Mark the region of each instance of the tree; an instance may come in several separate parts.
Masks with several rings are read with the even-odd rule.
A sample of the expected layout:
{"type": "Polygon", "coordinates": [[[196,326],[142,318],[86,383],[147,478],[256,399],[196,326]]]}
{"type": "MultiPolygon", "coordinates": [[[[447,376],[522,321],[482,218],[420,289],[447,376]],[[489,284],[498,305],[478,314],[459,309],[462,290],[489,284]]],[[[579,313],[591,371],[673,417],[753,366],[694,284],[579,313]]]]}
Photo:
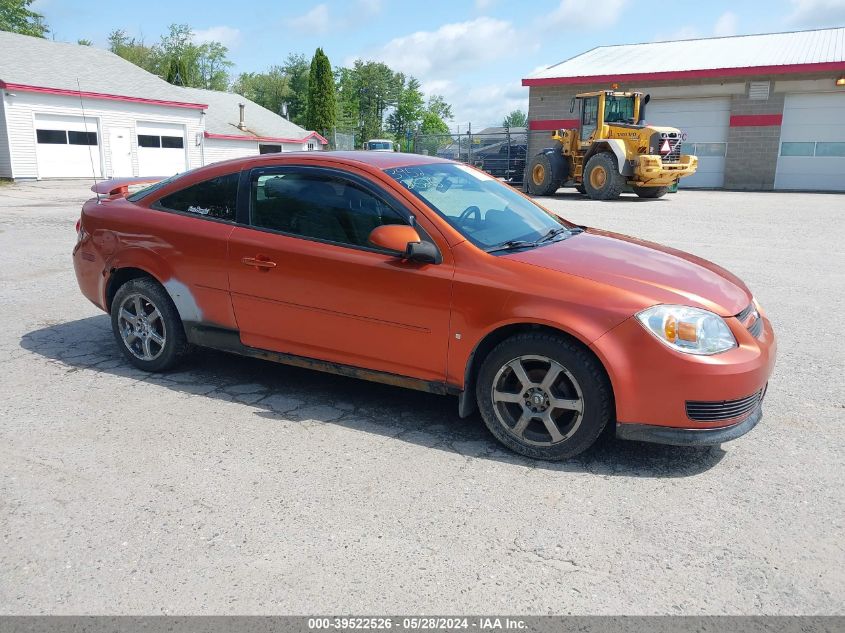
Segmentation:
{"type": "Polygon", "coordinates": [[[317,132],[328,138],[336,123],[336,104],[335,85],[330,62],[321,47],[317,49],[311,62],[309,77],[306,127],[317,132]]]}
{"type": "Polygon", "coordinates": [[[242,73],[232,86],[232,91],[238,93],[273,112],[282,115],[284,103],[288,103],[288,117],[290,117],[290,106],[292,91],[290,87],[290,79],[285,73],[283,68],[279,66],[273,66],[265,73],[242,73]]]}
{"type": "Polygon", "coordinates": [[[77,40],[77,44],[83,46],[93,46],[93,42],[91,40],[83,38],[81,38],[77,40]]]}
{"type": "Polygon", "coordinates": [[[507,128],[522,127],[527,127],[527,116],[525,112],[519,109],[516,109],[509,113],[503,120],[502,126],[507,128]]]}
{"type": "Polygon", "coordinates": [[[345,129],[354,129],[357,138],[363,141],[384,136],[384,121],[386,112],[391,108],[396,107],[405,82],[404,75],[395,72],[385,64],[379,62],[365,61],[357,59],[351,68],[340,68],[336,70],[339,119],[345,129]]]}
{"type": "Polygon", "coordinates": [[[0,0],[0,31],[4,31],[39,37],[45,37],[50,30],[44,21],[43,15],[30,9],[34,0],[0,0]]]}
{"type": "Polygon", "coordinates": [[[420,82],[411,76],[401,89],[395,110],[387,118],[387,129],[401,142],[406,143],[405,150],[409,149],[406,139],[408,133],[416,127],[425,112],[423,95],[420,89],[420,82]]]}
{"type": "Polygon", "coordinates": [[[453,116],[451,105],[447,104],[441,95],[431,95],[428,100],[426,108],[428,112],[435,114],[441,121],[445,121],[452,120],[453,116]]]}
{"type": "Polygon", "coordinates": [[[132,38],[122,29],[116,29],[109,33],[108,40],[108,48],[111,52],[148,71],[154,73],[159,73],[157,55],[153,47],[146,46],[143,41],[132,38]]]}
{"type": "Polygon", "coordinates": [[[108,38],[110,51],[142,68],[159,76],[170,83],[182,86],[221,90],[227,89],[229,82],[228,70],[233,64],[227,59],[228,49],[219,42],[194,43],[194,32],[188,24],[171,24],[167,34],[162,36],[159,43],[153,46],[146,46],[144,42],[128,36],[124,30],[118,29],[111,32],[108,38]]]}
{"type": "Polygon", "coordinates": [[[301,54],[289,54],[281,68],[284,75],[287,79],[289,91],[287,97],[289,120],[304,127],[306,120],[310,65],[305,56],[301,54]]]}
{"type": "Polygon", "coordinates": [[[227,59],[228,48],[219,42],[213,41],[204,43],[197,47],[198,57],[197,55],[198,75],[200,87],[212,90],[226,91],[229,84],[229,77],[227,69],[232,67],[233,63],[227,59]]]}

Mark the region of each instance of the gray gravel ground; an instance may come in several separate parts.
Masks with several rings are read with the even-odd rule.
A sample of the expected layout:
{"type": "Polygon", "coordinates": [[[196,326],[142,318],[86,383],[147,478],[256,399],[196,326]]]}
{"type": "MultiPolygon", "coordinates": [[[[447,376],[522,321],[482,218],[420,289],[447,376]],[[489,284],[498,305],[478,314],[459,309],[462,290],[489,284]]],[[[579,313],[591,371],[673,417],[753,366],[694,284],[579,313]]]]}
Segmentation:
{"type": "Polygon", "coordinates": [[[558,464],[532,462],[507,452],[491,439],[478,417],[460,420],[455,400],[209,352],[198,353],[179,373],[146,376],[121,360],[107,321],[78,291],[70,260],[78,209],[87,192],[87,182],[0,185],[0,614],[108,614],[363,613],[842,614],[845,588],[844,494],[845,346],[841,322],[845,315],[845,196],[685,191],[658,201],[623,200],[603,204],[565,193],[547,204],[576,221],[668,243],[720,263],[743,277],[768,311],[779,336],[780,354],[761,425],[750,435],[716,449],[685,449],[605,440],[577,459],[558,464]]]}

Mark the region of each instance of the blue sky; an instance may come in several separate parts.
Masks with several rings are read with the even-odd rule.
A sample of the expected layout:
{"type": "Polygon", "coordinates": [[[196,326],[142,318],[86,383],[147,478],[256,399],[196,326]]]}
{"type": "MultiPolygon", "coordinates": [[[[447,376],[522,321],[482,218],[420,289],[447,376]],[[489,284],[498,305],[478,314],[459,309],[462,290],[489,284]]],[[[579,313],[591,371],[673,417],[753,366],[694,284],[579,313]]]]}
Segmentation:
{"type": "Polygon", "coordinates": [[[218,39],[228,46],[237,71],[260,71],[283,60],[291,51],[312,55],[315,48],[322,45],[333,65],[348,64],[357,57],[378,60],[421,80],[425,92],[442,94],[455,108],[455,125],[465,126],[471,120],[475,130],[498,123],[513,108],[527,109],[527,90],[519,81],[540,67],[551,65],[600,45],[781,31],[845,25],[845,0],[696,1],[675,0],[664,15],[655,10],[659,3],[640,0],[534,0],[530,3],[511,0],[430,0],[423,2],[388,0],[305,1],[147,0],[143,3],[81,0],[36,0],[34,7],[44,14],[57,40],[91,39],[97,46],[105,46],[108,32],[120,27],[152,44],[170,23],[189,23],[200,38],[218,39]]]}

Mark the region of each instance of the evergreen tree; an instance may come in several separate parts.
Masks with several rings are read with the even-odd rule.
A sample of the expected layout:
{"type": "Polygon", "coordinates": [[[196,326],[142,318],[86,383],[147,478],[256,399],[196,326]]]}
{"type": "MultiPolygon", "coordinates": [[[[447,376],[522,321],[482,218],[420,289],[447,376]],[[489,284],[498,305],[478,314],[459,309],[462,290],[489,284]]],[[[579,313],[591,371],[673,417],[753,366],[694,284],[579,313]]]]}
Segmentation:
{"type": "Polygon", "coordinates": [[[328,58],[321,48],[317,48],[311,63],[309,76],[306,127],[326,137],[330,135],[336,123],[336,101],[334,80],[331,65],[328,58]]]}

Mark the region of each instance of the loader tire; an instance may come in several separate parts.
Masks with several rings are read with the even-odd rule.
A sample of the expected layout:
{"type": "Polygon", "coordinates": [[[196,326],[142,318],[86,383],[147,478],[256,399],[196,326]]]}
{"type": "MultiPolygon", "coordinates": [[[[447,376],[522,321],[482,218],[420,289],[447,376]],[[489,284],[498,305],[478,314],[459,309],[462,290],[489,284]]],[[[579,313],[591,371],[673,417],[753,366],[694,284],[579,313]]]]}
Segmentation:
{"type": "Polygon", "coordinates": [[[668,191],[668,186],[658,187],[646,187],[634,186],[633,189],[634,193],[641,198],[649,198],[654,199],[663,197],[668,191]]]}
{"type": "Polygon", "coordinates": [[[589,159],[585,168],[583,182],[588,196],[593,199],[600,200],[611,200],[616,199],[620,196],[626,185],[626,179],[619,171],[616,157],[608,152],[600,152],[589,159]]]}
{"type": "Polygon", "coordinates": [[[563,169],[558,161],[563,161],[563,156],[557,157],[552,153],[544,151],[534,156],[531,161],[528,172],[527,177],[528,192],[533,195],[544,196],[548,196],[552,195],[561,187],[563,179],[561,173],[563,169]]]}

